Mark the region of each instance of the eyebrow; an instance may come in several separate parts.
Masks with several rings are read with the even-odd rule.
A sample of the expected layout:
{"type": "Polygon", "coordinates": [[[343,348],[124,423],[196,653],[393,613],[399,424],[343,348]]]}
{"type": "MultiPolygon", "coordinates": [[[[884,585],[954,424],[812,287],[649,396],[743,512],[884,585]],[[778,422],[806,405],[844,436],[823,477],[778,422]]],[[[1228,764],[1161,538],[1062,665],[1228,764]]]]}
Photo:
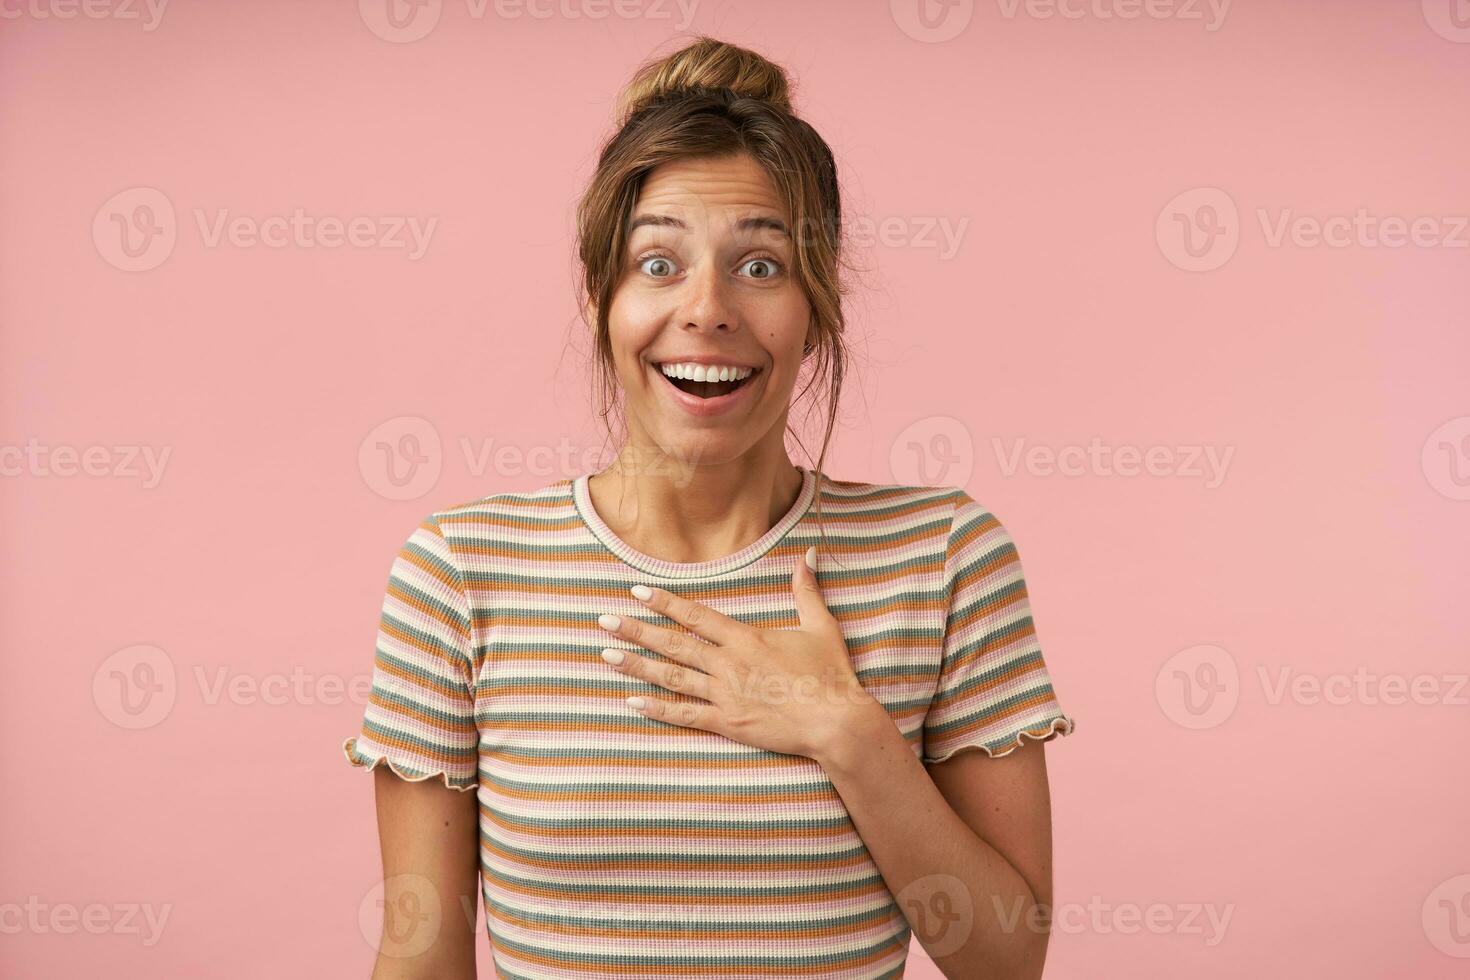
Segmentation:
{"type": "MultiPolygon", "coordinates": [[[[674,227],[688,232],[688,225],[680,219],[674,216],[649,213],[643,213],[634,217],[628,225],[627,232],[629,236],[638,228],[643,226],[674,227]]],[[[778,218],[769,216],[753,216],[740,219],[735,226],[737,230],[760,229],[768,229],[790,238],[790,232],[785,222],[778,218]]]]}

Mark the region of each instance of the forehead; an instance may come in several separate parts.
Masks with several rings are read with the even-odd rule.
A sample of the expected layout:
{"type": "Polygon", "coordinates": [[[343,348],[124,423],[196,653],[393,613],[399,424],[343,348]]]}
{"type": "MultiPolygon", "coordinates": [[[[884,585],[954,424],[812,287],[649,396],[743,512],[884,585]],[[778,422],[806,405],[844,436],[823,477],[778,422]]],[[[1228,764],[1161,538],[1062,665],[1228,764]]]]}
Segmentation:
{"type": "Polygon", "coordinates": [[[645,176],[635,203],[634,213],[651,210],[679,216],[692,225],[700,224],[705,216],[722,221],[752,215],[786,216],[785,204],[763,168],[747,155],[672,161],[661,165],[645,176]]]}

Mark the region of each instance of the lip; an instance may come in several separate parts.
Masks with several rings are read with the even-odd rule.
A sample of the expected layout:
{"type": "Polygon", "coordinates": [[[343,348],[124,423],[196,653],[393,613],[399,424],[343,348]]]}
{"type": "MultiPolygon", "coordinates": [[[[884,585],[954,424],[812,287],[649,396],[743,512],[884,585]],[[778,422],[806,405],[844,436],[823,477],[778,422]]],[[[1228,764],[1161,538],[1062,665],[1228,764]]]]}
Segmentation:
{"type": "Polygon", "coordinates": [[[690,415],[703,418],[719,416],[737,408],[749,398],[763,369],[751,366],[756,373],[743,384],[730,393],[712,398],[702,398],[679,389],[662,372],[659,363],[676,363],[731,364],[728,360],[710,357],[672,358],[667,361],[649,362],[649,369],[655,377],[657,385],[683,410],[690,415]]]}

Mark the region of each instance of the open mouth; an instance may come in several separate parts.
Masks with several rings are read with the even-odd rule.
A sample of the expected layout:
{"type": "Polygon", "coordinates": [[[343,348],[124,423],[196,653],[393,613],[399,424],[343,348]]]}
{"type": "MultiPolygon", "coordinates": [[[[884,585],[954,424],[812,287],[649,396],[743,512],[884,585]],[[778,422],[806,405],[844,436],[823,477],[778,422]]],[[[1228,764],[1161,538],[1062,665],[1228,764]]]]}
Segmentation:
{"type": "Polygon", "coordinates": [[[671,369],[660,364],[653,365],[665,380],[682,391],[704,399],[709,399],[727,395],[752,382],[759,373],[759,368],[749,369],[745,377],[733,377],[727,380],[697,380],[691,377],[677,377],[670,373],[671,369]]]}

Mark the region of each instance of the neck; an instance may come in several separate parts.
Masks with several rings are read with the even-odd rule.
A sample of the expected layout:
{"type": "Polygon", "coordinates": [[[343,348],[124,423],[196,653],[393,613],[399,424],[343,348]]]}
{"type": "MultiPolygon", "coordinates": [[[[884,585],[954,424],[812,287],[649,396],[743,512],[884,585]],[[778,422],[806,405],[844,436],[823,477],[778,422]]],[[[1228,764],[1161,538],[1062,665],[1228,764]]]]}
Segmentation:
{"type": "Polygon", "coordinates": [[[588,478],[588,488],[595,511],[615,534],[637,550],[663,560],[682,563],[706,561],[731,555],[759,539],[794,506],[803,484],[803,473],[784,455],[742,456],[722,463],[690,465],[660,454],[634,451],[625,447],[611,467],[588,478]]]}

